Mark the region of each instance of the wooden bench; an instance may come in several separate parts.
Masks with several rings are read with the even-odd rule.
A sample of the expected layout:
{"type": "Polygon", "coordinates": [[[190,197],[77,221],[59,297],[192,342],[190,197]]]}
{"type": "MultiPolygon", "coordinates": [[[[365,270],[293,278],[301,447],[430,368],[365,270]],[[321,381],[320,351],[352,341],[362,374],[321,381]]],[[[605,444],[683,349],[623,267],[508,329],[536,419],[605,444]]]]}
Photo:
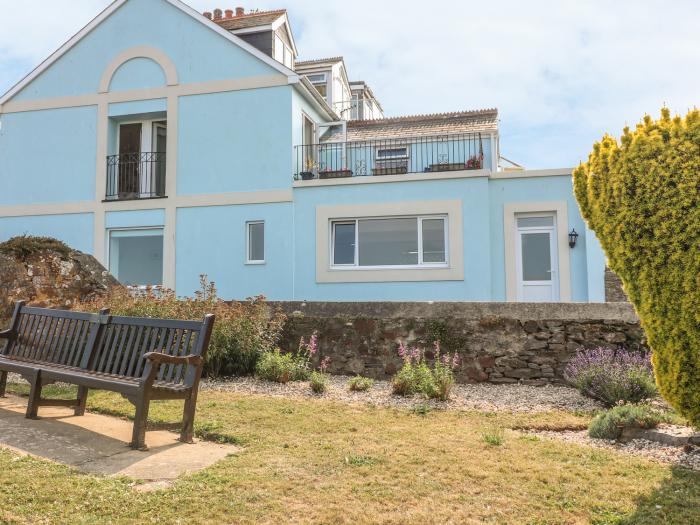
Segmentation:
{"type": "Polygon", "coordinates": [[[145,432],[150,400],[183,399],[185,403],[180,441],[192,443],[194,415],[199,383],[214,321],[214,315],[207,315],[202,322],[114,316],[105,309],[96,314],[30,307],[19,301],[15,307],[10,328],[0,333],[0,338],[7,339],[4,348],[0,347],[0,397],[4,396],[8,371],[22,375],[31,385],[26,418],[36,418],[39,406],[74,406],[75,415],[84,415],[88,388],[118,392],[136,407],[131,448],[145,449],[145,432]],[[78,396],[74,401],[41,398],[42,387],[55,381],[78,385],[78,396]]]}

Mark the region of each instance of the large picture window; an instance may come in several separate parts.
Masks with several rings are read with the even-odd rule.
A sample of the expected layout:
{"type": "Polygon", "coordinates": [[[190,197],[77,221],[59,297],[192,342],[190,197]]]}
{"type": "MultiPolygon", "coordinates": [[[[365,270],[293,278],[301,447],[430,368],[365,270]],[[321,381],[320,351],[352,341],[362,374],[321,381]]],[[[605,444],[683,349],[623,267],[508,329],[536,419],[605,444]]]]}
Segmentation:
{"type": "Polygon", "coordinates": [[[446,267],[448,259],[447,252],[447,218],[443,216],[415,216],[411,217],[386,217],[337,220],[331,221],[331,267],[335,269],[371,268],[446,267]]]}

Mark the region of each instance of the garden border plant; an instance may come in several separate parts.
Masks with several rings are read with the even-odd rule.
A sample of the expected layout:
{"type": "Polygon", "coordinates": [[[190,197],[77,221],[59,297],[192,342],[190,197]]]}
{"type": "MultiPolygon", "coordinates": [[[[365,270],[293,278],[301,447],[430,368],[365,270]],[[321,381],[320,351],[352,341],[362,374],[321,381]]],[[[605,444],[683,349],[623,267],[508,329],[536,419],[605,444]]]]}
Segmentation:
{"type": "Polygon", "coordinates": [[[599,413],[594,418],[589,425],[588,434],[591,438],[605,439],[618,439],[624,427],[633,427],[647,429],[655,428],[661,423],[669,421],[669,417],[660,411],[653,408],[646,404],[620,404],[610,409],[599,413]]]}
{"type": "Polygon", "coordinates": [[[458,354],[441,353],[440,342],[434,341],[434,358],[432,366],[427,361],[424,350],[417,347],[407,347],[403,342],[399,344],[398,353],[404,363],[392,380],[392,392],[397,395],[408,396],[418,394],[422,394],[429,398],[445,401],[449,399],[450,394],[455,382],[454,371],[459,365],[460,359],[458,354]]]}
{"type": "Polygon", "coordinates": [[[639,352],[631,352],[621,348],[617,349],[601,347],[591,349],[581,348],[569,362],[564,371],[564,377],[570,384],[578,389],[582,394],[602,402],[607,407],[615,406],[619,402],[636,403],[656,396],[657,392],[650,357],[647,353],[639,352]]]}

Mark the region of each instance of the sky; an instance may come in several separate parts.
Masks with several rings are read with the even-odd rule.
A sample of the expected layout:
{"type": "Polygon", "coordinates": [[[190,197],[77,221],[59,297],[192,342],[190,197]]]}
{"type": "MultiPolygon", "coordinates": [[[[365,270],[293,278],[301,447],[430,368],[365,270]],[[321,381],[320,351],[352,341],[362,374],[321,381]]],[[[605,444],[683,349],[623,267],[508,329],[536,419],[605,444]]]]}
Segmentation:
{"type": "MultiPolygon", "coordinates": [[[[494,0],[477,2],[470,0],[353,0],[262,0],[251,3],[224,4],[219,0],[187,0],[198,11],[243,7],[247,9],[287,8],[301,59],[344,56],[350,79],[367,81],[389,116],[456,111],[495,107],[499,109],[502,155],[529,168],[568,168],[586,160],[593,143],[606,132],[618,136],[625,125],[635,125],[646,114],[657,116],[662,105],[681,115],[700,103],[700,6],[697,0],[617,0],[613,2],[600,0],[494,0]]],[[[6,91],[105,8],[110,0],[0,0],[0,92],[6,91]]]]}

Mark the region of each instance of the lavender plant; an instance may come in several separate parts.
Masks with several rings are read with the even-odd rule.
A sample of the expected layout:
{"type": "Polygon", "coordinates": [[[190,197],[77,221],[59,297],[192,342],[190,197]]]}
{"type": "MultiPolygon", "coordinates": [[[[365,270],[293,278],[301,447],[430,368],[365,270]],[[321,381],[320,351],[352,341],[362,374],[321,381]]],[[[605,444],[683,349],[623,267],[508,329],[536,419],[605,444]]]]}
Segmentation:
{"type": "Polygon", "coordinates": [[[638,352],[630,352],[623,349],[599,348],[590,349],[581,349],[565,368],[564,376],[567,381],[585,395],[598,400],[608,407],[614,406],[621,401],[628,403],[635,403],[658,395],[649,354],[638,352]]]}

